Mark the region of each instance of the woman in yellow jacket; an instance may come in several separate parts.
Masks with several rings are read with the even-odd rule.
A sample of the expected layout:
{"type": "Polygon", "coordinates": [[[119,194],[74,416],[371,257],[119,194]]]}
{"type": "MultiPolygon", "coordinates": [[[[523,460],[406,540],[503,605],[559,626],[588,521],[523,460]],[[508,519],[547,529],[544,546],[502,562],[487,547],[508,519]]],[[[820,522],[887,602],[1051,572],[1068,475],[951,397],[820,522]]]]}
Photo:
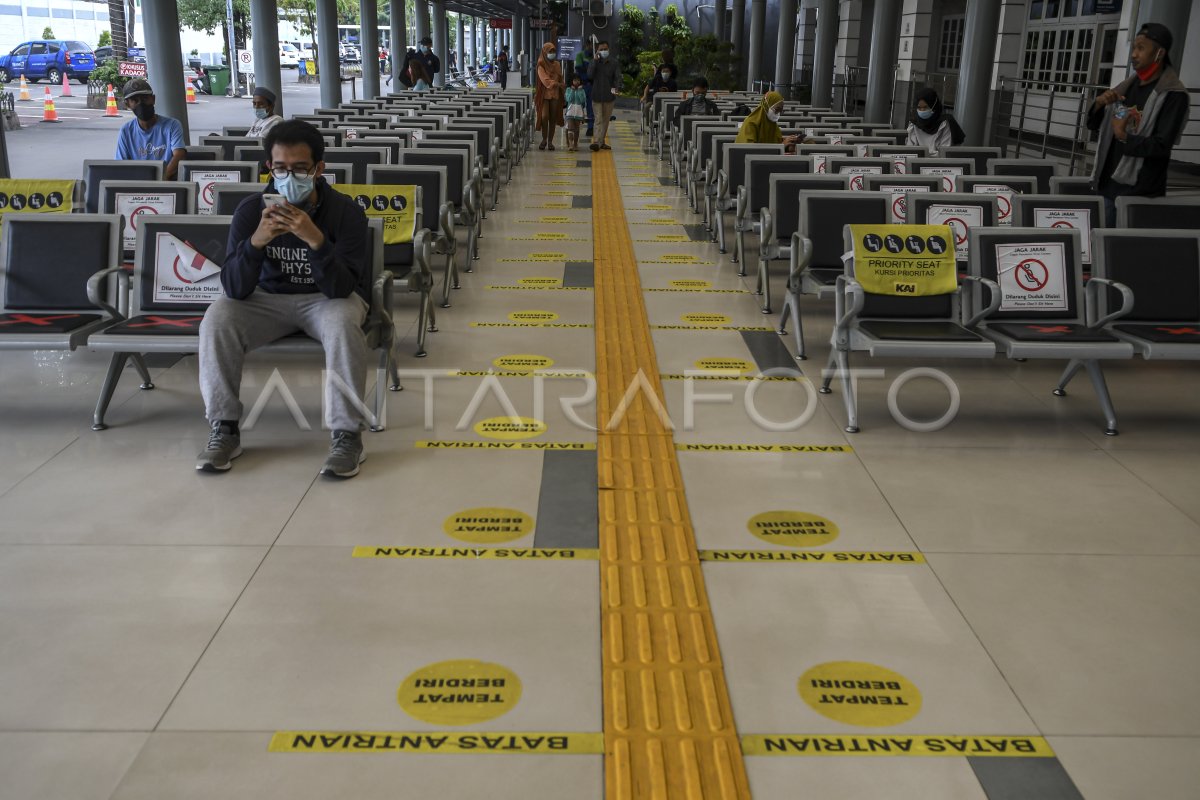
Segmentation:
{"type": "Polygon", "coordinates": [[[739,129],[735,143],[746,143],[784,144],[786,149],[790,150],[798,140],[797,136],[783,136],[778,121],[783,110],[784,98],[779,92],[771,91],[765,94],[759,106],[745,118],[739,129]]]}
{"type": "Polygon", "coordinates": [[[535,105],[537,126],[542,138],[538,148],[555,150],[553,142],[557,126],[563,125],[563,110],[564,84],[562,66],[557,61],[557,48],[555,42],[547,42],[542,49],[536,70],[537,82],[535,90],[535,105]]]}

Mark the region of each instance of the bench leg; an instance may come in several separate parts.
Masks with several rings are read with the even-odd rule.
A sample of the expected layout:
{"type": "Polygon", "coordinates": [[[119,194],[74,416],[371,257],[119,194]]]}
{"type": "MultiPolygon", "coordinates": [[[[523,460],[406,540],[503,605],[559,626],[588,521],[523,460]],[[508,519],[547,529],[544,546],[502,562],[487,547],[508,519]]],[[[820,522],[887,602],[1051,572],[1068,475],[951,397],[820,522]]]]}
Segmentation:
{"type": "Polygon", "coordinates": [[[427,354],[424,346],[427,326],[427,319],[431,312],[431,299],[428,291],[423,291],[420,296],[419,305],[418,330],[418,348],[414,355],[419,358],[425,357],[427,354]]]}
{"type": "Polygon", "coordinates": [[[1099,361],[1092,359],[1085,362],[1086,368],[1098,398],[1106,420],[1106,427],[1104,433],[1109,436],[1117,436],[1118,432],[1115,410],[1099,361]]]}
{"type": "Polygon", "coordinates": [[[725,221],[725,215],[722,209],[718,207],[716,215],[717,239],[720,253],[724,254],[727,252],[726,237],[724,225],[725,221]]]}
{"type": "Polygon", "coordinates": [[[1060,377],[1057,387],[1053,390],[1053,395],[1062,397],[1066,395],[1066,387],[1078,372],[1084,366],[1082,361],[1078,359],[1072,359],[1068,363],[1064,371],[1060,377]]]}
{"type": "Polygon", "coordinates": [[[836,350],[836,357],[837,368],[839,372],[843,389],[845,406],[847,414],[847,424],[844,430],[848,433],[855,433],[859,432],[857,412],[857,400],[854,388],[854,382],[849,370],[847,352],[836,350]]]}
{"type": "Polygon", "coordinates": [[[735,223],[735,246],[734,253],[731,259],[732,262],[739,264],[738,272],[738,276],[743,277],[746,275],[744,264],[745,231],[737,228],[735,223]]]}
{"type": "Polygon", "coordinates": [[[761,257],[759,261],[758,293],[762,296],[761,314],[770,314],[772,310],[771,305],[769,279],[769,260],[761,257]]]}
{"type": "Polygon", "coordinates": [[[114,353],[111,358],[109,366],[94,413],[92,431],[102,431],[108,427],[104,420],[105,415],[119,381],[126,362],[130,354],[126,353],[114,353]]]}
{"type": "Polygon", "coordinates": [[[130,357],[143,383],[138,387],[144,390],[149,390],[155,388],[144,359],[141,354],[131,354],[130,357]]]}
{"type": "Polygon", "coordinates": [[[796,359],[802,361],[807,359],[803,330],[802,320],[798,294],[793,292],[789,291],[785,299],[784,307],[781,312],[780,322],[777,331],[778,335],[787,335],[786,324],[789,316],[794,315],[795,321],[794,334],[797,352],[796,359]]]}
{"type": "Polygon", "coordinates": [[[375,392],[375,407],[374,412],[375,424],[370,426],[371,432],[379,432],[384,430],[385,424],[386,389],[390,363],[391,345],[389,344],[381,348],[377,373],[375,392]]]}
{"type": "Polygon", "coordinates": [[[453,250],[447,253],[443,286],[443,296],[441,305],[444,309],[450,307],[449,297],[451,287],[458,288],[457,268],[455,256],[456,252],[453,250]]]}

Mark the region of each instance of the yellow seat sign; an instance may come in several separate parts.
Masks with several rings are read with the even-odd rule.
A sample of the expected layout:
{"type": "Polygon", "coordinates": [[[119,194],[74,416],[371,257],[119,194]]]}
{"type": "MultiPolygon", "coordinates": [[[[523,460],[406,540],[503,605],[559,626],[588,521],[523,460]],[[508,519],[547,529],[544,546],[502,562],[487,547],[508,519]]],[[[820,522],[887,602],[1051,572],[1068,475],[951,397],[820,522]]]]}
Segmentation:
{"type": "Polygon", "coordinates": [[[868,293],[895,296],[928,296],[952,293],[958,288],[953,234],[948,226],[890,224],[886,225],[851,225],[855,278],[868,293]]]}
{"type": "Polygon", "coordinates": [[[73,205],[73,197],[76,181],[72,180],[49,180],[3,179],[0,183],[0,213],[14,212],[37,213],[71,213],[73,205]]]}
{"type": "Polygon", "coordinates": [[[415,204],[416,187],[412,185],[402,185],[332,184],[332,188],[353,198],[369,218],[375,217],[383,219],[384,231],[384,244],[399,244],[411,242],[414,236],[416,211],[415,204]]]}

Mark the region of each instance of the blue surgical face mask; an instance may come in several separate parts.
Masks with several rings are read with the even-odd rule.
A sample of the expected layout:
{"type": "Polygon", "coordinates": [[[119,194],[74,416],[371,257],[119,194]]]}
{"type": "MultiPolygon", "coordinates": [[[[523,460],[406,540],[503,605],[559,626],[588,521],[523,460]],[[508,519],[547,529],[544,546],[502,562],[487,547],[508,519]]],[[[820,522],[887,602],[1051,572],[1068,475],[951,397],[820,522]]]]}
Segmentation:
{"type": "Polygon", "coordinates": [[[935,112],[931,109],[927,109],[925,110],[918,110],[917,115],[920,119],[925,120],[931,119],[935,112]]]}
{"type": "Polygon", "coordinates": [[[553,61],[557,59],[557,54],[554,52],[549,52],[551,53],[547,53],[546,57],[548,61],[553,61]]]}
{"type": "Polygon", "coordinates": [[[609,57],[609,50],[598,50],[598,54],[601,58],[605,59],[609,57]]]}
{"type": "Polygon", "coordinates": [[[315,177],[303,177],[290,175],[283,178],[275,178],[274,183],[277,190],[290,204],[298,206],[305,201],[312,192],[315,186],[315,177]]]}
{"type": "Polygon", "coordinates": [[[260,108],[255,110],[255,117],[259,120],[263,120],[267,118],[269,113],[267,109],[260,108]]]}
{"type": "Polygon", "coordinates": [[[429,47],[425,45],[421,45],[420,48],[421,53],[425,54],[429,54],[430,49],[429,47]]]}

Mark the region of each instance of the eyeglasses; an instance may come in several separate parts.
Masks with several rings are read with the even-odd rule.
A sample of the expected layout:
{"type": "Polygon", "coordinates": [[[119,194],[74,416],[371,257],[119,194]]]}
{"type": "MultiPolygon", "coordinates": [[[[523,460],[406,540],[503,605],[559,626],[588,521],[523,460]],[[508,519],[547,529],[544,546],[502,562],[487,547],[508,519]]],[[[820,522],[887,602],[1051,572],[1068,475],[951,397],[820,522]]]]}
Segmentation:
{"type": "Polygon", "coordinates": [[[284,179],[290,176],[294,178],[297,177],[311,177],[316,169],[315,165],[311,167],[291,169],[280,167],[272,167],[269,171],[272,177],[276,179],[284,179]]]}

